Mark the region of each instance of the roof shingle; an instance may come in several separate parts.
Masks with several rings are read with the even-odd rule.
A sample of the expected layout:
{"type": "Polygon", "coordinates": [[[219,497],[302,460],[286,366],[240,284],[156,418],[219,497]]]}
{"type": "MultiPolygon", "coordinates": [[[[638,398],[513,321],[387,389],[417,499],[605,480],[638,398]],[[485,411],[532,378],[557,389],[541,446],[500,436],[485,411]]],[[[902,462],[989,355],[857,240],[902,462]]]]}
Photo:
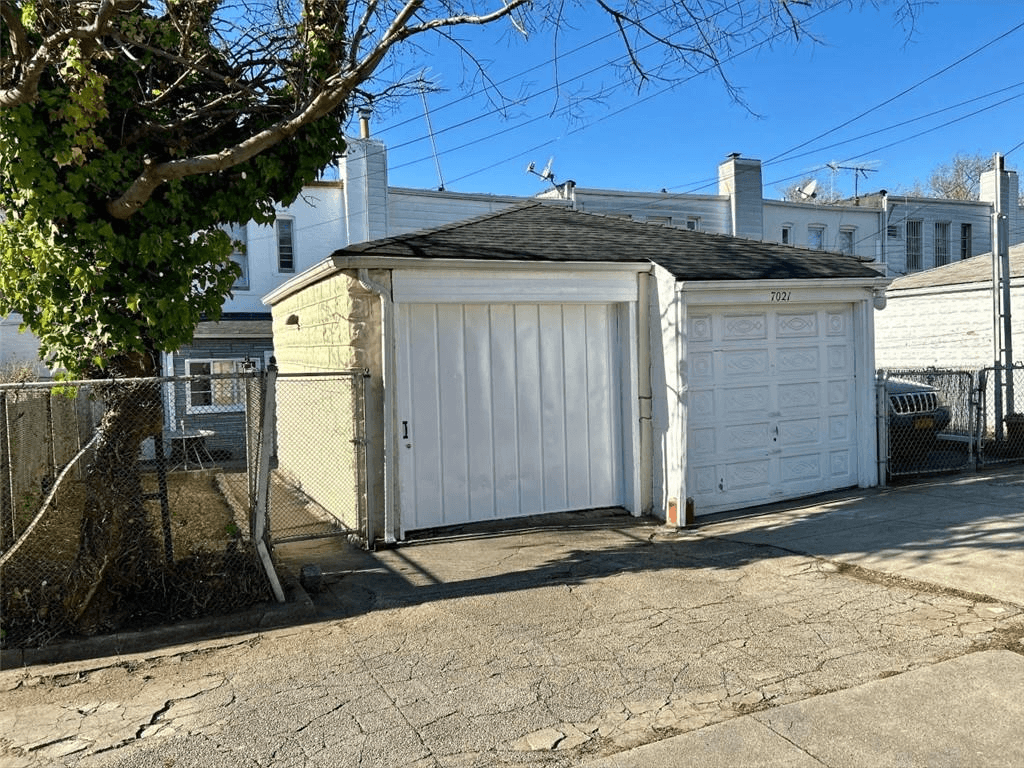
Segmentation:
{"type": "Polygon", "coordinates": [[[880,277],[878,271],[850,256],[681,229],[574,211],[559,205],[531,202],[509,209],[441,227],[348,246],[331,255],[336,259],[367,257],[557,262],[654,262],[664,267],[679,280],[828,279],[880,277]]]}

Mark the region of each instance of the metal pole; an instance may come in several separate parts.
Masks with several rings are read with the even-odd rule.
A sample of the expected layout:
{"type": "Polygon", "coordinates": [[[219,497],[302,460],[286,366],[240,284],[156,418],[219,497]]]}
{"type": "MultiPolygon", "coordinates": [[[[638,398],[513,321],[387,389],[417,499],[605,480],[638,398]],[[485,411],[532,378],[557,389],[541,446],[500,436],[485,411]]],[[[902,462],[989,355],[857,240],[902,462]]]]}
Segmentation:
{"type": "Polygon", "coordinates": [[[1002,233],[1001,220],[1003,207],[1002,202],[1002,159],[1000,154],[996,153],[993,160],[994,166],[995,201],[991,227],[992,251],[992,289],[993,311],[993,342],[995,378],[994,385],[994,395],[995,439],[1000,442],[1003,438],[1003,418],[1004,414],[1003,391],[1003,338],[1001,287],[1002,281],[1002,233]]]}

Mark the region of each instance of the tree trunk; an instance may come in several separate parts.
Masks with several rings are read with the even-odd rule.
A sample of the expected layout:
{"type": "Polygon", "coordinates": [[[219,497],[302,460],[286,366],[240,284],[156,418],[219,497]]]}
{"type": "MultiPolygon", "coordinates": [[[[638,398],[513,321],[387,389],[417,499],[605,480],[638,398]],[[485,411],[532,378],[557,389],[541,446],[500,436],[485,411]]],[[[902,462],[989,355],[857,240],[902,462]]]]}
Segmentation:
{"type": "Polygon", "coordinates": [[[87,491],[82,516],[78,554],[68,579],[63,605],[71,626],[81,634],[93,634],[102,630],[115,628],[131,613],[136,598],[143,597],[146,585],[159,582],[154,577],[167,565],[161,554],[152,523],[147,517],[139,467],[139,456],[143,439],[161,433],[163,412],[159,383],[125,380],[98,386],[98,392],[105,402],[106,409],[99,427],[100,436],[86,478],[87,491]]]}

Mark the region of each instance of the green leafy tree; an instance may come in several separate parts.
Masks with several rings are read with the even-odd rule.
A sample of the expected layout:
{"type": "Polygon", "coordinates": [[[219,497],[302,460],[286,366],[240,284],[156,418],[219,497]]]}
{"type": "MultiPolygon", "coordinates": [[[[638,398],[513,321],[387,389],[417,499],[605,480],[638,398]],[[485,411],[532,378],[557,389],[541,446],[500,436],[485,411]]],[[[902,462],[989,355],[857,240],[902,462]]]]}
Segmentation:
{"type": "MultiPolygon", "coordinates": [[[[637,82],[674,80],[696,71],[713,73],[738,98],[723,64],[740,47],[804,33],[804,25],[821,10],[801,0],[683,0],[557,0],[378,1],[276,0],[0,0],[0,313],[18,312],[40,340],[42,351],[74,377],[123,377],[156,374],[158,354],[188,343],[200,318],[216,319],[237,275],[225,226],[233,222],[271,222],[275,203],[288,204],[345,145],[342,131],[354,109],[420,91],[417,41],[449,42],[476,68],[498,108],[507,103],[474,54],[471,29],[503,23],[518,36],[557,28],[597,9],[624,47],[622,74],[637,82]]],[[[112,384],[103,391],[108,408],[90,475],[93,490],[85,513],[78,568],[66,604],[72,622],[82,630],[100,626],[132,584],[151,569],[151,551],[134,463],[141,439],[161,431],[160,393],[112,384]],[[126,541],[144,542],[129,554],[126,541]]],[[[896,12],[911,21],[918,3],[901,0],[896,12]]]]}

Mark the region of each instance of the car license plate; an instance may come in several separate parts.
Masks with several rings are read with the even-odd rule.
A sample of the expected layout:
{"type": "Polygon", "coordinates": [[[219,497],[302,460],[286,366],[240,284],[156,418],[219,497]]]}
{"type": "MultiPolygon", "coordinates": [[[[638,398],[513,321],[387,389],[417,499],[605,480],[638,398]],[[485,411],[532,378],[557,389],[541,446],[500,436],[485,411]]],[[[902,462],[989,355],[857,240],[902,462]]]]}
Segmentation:
{"type": "Polygon", "coordinates": [[[914,425],[915,429],[930,429],[934,427],[934,421],[933,417],[919,417],[914,419],[914,425]]]}

